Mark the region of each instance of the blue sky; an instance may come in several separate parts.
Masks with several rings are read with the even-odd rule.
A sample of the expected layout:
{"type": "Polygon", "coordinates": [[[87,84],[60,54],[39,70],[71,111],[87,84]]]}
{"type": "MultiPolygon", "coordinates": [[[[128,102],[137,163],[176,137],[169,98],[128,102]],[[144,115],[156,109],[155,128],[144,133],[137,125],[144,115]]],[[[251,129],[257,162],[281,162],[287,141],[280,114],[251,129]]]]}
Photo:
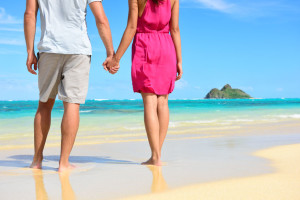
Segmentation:
{"type": "MultiPolygon", "coordinates": [[[[213,88],[220,88],[227,83],[231,84],[233,88],[241,88],[254,97],[261,98],[287,98],[300,97],[300,1],[286,0],[180,0],[180,24],[182,39],[184,76],[182,80],[176,83],[175,91],[171,94],[170,99],[202,98],[213,88]]],[[[25,65],[26,59],[26,50],[23,33],[23,15],[25,8],[25,0],[16,0],[12,1],[0,1],[0,8],[0,100],[33,100],[38,99],[37,77],[28,73],[25,65]]],[[[130,72],[131,48],[127,51],[121,61],[121,68],[118,74],[113,76],[107,73],[102,69],[101,64],[105,58],[105,49],[98,35],[92,13],[88,10],[87,20],[89,35],[93,48],[92,64],[90,75],[90,84],[88,99],[135,99],[140,98],[140,94],[134,94],[132,90],[130,72]]],[[[126,25],[128,8],[126,0],[105,0],[103,4],[111,25],[115,48],[117,48],[126,25]]],[[[37,43],[40,35],[38,19],[37,43]]]]}

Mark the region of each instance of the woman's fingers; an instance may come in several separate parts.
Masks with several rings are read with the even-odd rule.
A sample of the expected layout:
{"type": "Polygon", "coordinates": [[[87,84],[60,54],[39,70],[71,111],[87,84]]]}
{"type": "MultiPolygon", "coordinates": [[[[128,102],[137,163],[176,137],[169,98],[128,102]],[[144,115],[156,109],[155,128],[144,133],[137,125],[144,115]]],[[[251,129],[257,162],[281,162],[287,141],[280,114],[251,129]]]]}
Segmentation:
{"type": "Polygon", "coordinates": [[[180,80],[181,79],[181,75],[179,75],[176,77],[176,81],[180,80]]]}
{"type": "Polygon", "coordinates": [[[182,69],[179,69],[178,72],[178,76],[177,74],[176,81],[177,81],[181,79],[183,73],[182,69]]]}
{"type": "Polygon", "coordinates": [[[111,67],[109,71],[112,75],[113,74],[117,73],[120,67],[118,64],[117,66],[111,67]]]}

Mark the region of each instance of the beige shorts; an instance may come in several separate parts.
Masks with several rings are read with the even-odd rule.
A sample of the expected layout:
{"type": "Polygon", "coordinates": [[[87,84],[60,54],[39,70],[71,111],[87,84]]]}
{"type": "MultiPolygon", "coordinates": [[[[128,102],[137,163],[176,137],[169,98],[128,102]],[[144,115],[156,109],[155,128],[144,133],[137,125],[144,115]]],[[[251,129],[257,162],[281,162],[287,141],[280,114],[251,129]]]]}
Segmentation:
{"type": "Polygon", "coordinates": [[[63,54],[43,53],[39,53],[38,64],[38,81],[40,101],[43,102],[47,102],[49,98],[55,99],[57,94],[59,99],[65,102],[81,104],[84,104],[87,94],[88,90],[89,78],[90,65],[91,61],[91,56],[87,55],[73,55],[63,54]]]}

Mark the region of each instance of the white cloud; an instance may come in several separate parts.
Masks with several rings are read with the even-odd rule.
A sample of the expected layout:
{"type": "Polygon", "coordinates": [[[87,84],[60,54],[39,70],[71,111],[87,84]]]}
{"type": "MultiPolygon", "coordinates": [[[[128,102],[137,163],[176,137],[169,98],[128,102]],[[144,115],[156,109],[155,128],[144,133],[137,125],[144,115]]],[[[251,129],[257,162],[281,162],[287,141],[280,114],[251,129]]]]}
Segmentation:
{"type": "Polygon", "coordinates": [[[183,89],[187,87],[188,86],[188,82],[186,80],[182,79],[178,80],[180,81],[176,81],[176,88],[179,89],[183,89]]]}
{"type": "Polygon", "coordinates": [[[287,15],[291,16],[291,15],[300,13],[300,3],[296,1],[271,0],[250,0],[252,1],[246,0],[181,0],[181,2],[186,4],[195,3],[201,8],[214,10],[220,12],[226,13],[231,15],[245,17],[272,17],[276,16],[287,17],[287,15]]]}
{"type": "Polygon", "coordinates": [[[25,41],[24,40],[12,39],[0,39],[0,44],[7,45],[18,45],[16,46],[21,45],[25,45],[25,41]]]}
{"type": "Polygon", "coordinates": [[[21,28],[4,28],[0,27],[0,31],[4,31],[13,32],[23,32],[23,29],[21,28]]]}
{"type": "Polygon", "coordinates": [[[283,92],[284,89],[282,88],[276,88],[276,91],[279,92],[283,92]]]}
{"type": "Polygon", "coordinates": [[[13,55],[11,54],[15,55],[17,54],[20,55],[26,55],[26,51],[21,52],[23,51],[14,50],[0,49],[0,55],[13,55]]]}
{"type": "Polygon", "coordinates": [[[251,86],[242,86],[238,88],[242,89],[240,90],[247,91],[252,91],[255,89],[251,86]]]}
{"type": "Polygon", "coordinates": [[[222,12],[231,13],[236,6],[235,4],[226,2],[223,0],[194,0],[198,3],[199,3],[203,6],[210,9],[217,10],[222,12]]]}
{"type": "Polygon", "coordinates": [[[0,24],[21,24],[22,22],[22,20],[17,19],[14,17],[6,13],[5,9],[1,7],[0,8],[0,24]]]}

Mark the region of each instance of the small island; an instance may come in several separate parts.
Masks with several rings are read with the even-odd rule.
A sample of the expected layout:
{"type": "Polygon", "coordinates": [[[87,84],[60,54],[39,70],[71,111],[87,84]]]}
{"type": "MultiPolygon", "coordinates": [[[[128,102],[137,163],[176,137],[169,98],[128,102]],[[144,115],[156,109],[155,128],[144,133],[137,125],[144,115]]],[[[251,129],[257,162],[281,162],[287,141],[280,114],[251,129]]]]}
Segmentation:
{"type": "Polygon", "coordinates": [[[227,84],[220,90],[216,88],[212,89],[206,96],[205,99],[248,99],[252,98],[252,97],[243,91],[239,89],[232,89],[232,87],[228,84],[227,84]]]}

